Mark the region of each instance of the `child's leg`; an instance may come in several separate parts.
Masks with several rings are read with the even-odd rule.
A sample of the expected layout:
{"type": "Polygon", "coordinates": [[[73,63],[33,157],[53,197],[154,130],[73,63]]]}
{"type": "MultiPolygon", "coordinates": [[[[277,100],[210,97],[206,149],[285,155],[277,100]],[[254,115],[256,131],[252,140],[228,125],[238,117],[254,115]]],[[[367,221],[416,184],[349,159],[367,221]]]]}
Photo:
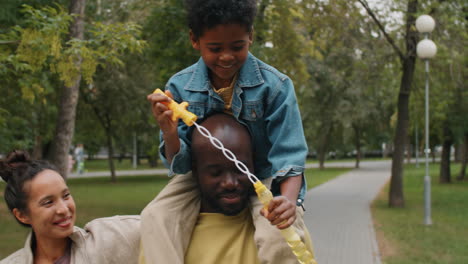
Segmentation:
{"type": "MultiPolygon", "coordinates": [[[[260,214],[260,210],[263,208],[263,204],[258,200],[257,196],[252,196],[251,201],[251,212],[256,231],[255,230],[254,238],[257,246],[259,259],[262,264],[271,264],[275,263],[288,264],[297,264],[298,262],[296,257],[276,226],[274,226],[264,217],[260,214]]],[[[309,236],[303,220],[303,209],[300,207],[296,207],[296,213],[297,217],[295,221],[292,225],[298,233],[304,243],[305,242],[309,249],[312,250],[310,238],[309,236]]],[[[268,186],[272,183],[271,182],[263,183],[268,186]]]]}
{"type": "Polygon", "coordinates": [[[183,264],[185,252],[188,246],[195,223],[199,214],[200,204],[200,197],[198,189],[191,173],[183,175],[176,175],[158,195],[155,199],[146,206],[141,215],[141,235],[142,243],[146,264],[156,263],[157,264],[164,263],[183,264]]]}

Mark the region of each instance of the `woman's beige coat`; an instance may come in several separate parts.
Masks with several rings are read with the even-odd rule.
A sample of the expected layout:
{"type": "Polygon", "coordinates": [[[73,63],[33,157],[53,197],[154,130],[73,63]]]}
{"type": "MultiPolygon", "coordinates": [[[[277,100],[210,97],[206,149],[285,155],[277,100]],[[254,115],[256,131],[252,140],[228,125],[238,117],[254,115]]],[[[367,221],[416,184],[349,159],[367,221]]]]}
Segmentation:
{"type": "MultiPolygon", "coordinates": [[[[71,254],[71,264],[105,264],[107,263],[112,264],[123,263],[127,264],[138,263],[138,259],[140,242],[140,216],[132,216],[116,216],[96,219],[88,223],[83,229],[75,226],[74,231],[69,237],[72,241],[71,254]]],[[[0,264],[33,264],[33,253],[31,246],[32,233],[30,233],[27,238],[24,248],[17,251],[1,261],[0,264]]]]}

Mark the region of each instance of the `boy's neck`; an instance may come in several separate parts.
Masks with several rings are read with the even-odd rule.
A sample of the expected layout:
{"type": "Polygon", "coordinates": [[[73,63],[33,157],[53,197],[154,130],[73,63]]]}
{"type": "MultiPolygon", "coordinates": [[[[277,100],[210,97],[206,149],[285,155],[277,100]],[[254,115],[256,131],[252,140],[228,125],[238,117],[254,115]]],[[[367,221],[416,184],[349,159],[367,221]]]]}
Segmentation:
{"type": "Polygon", "coordinates": [[[225,79],[213,78],[213,75],[210,71],[209,76],[209,77],[212,87],[216,90],[232,86],[234,81],[235,81],[238,74],[237,72],[231,79],[225,79]]]}

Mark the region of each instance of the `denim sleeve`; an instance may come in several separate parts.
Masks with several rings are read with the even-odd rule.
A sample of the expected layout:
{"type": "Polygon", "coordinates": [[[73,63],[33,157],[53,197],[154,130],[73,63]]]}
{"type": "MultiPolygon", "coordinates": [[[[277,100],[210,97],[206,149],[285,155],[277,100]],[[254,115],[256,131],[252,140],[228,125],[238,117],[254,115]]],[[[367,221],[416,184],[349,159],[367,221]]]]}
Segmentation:
{"type": "Polygon", "coordinates": [[[165,144],[163,140],[161,134],[161,143],[159,149],[161,161],[162,161],[165,167],[169,169],[168,176],[172,177],[176,174],[185,174],[191,170],[191,162],[190,149],[185,141],[180,139],[180,149],[178,153],[174,156],[171,165],[168,161],[164,154],[165,152],[165,144]]]}
{"type": "MultiPolygon", "coordinates": [[[[159,154],[162,161],[165,167],[169,169],[168,175],[172,176],[176,174],[183,174],[188,173],[191,169],[191,142],[188,136],[190,132],[190,128],[186,124],[179,120],[178,127],[178,132],[180,143],[180,149],[178,153],[174,156],[171,165],[165,156],[165,143],[162,136],[162,132],[160,132],[160,141],[159,154]]],[[[169,85],[165,88],[170,90],[174,97],[175,101],[180,103],[181,101],[180,97],[176,89],[175,89],[169,85]]]]}
{"type": "MultiPolygon", "coordinates": [[[[288,78],[283,81],[279,81],[275,88],[275,94],[271,98],[267,105],[267,109],[265,117],[267,126],[267,134],[272,145],[271,149],[268,154],[268,159],[272,166],[273,179],[277,182],[281,182],[286,177],[302,175],[304,174],[305,161],[308,150],[304,134],[301,118],[293,85],[290,79],[288,78]]],[[[303,202],[306,190],[306,184],[305,177],[303,176],[303,180],[297,203],[299,206],[303,202]]]]}

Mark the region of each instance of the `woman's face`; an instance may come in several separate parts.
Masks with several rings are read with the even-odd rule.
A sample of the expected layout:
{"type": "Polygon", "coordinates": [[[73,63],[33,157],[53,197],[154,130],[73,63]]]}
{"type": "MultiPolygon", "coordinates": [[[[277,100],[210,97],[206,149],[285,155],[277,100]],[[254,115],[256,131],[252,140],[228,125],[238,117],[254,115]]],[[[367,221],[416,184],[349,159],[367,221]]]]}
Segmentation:
{"type": "Polygon", "coordinates": [[[21,214],[17,218],[22,222],[31,225],[37,238],[60,239],[68,237],[73,231],[74,225],[76,219],[75,210],[75,203],[63,178],[56,172],[52,170],[44,170],[35,176],[30,182],[26,183],[25,187],[29,197],[27,205],[28,211],[26,214],[21,214]]]}

